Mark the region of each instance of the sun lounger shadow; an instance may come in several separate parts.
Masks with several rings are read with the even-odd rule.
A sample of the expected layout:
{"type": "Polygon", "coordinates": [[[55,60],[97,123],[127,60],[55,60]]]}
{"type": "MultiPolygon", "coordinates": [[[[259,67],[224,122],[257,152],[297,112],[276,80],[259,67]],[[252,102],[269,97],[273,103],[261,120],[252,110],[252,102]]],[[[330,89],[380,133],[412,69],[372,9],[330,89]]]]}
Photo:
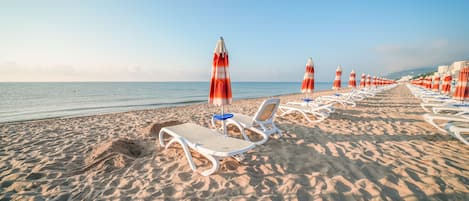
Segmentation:
{"type": "MultiPolygon", "coordinates": [[[[413,184],[423,180],[414,172],[421,172],[420,168],[426,168],[422,166],[415,169],[405,168],[407,175],[397,174],[392,170],[397,166],[391,163],[388,165],[381,164],[371,160],[355,160],[347,157],[346,152],[339,146],[340,142],[349,142],[358,146],[364,141],[376,143],[384,143],[389,141],[410,142],[414,142],[418,140],[428,141],[429,135],[425,134],[419,135],[378,135],[348,135],[325,133],[318,128],[313,128],[301,126],[294,124],[291,125],[279,124],[280,127],[296,127],[295,130],[309,130],[312,132],[299,132],[306,135],[292,137],[287,133],[282,140],[273,141],[268,145],[272,147],[268,151],[272,151],[271,158],[264,158],[260,157],[254,162],[257,164],[270,164],[271,170],[270,174],[265,175],[265,169],[258,166],[248,166],[247,169],[251,176],[258,178],[278,174],[290,174],[301,175],[295,178],[294,183],[301,184],[302,188],[307,192],[314,187],[308,182],[310,178],[304,176],[318,173],[316,179],[324,177],[331,178],[338,176],[344,176],[352,184],[366,178],[381,189],[379,197],[372,197],[376,199],[404,200],[409,198],[401,197],[398,190],[382,184],[383,179],[398,185],[400,180],[404,180],[408,189],[413,192],[414,198],[423,199],[428,199],[432,195],[426,195],[423,190],[413,184]],[[313,144],[322,147],[325,151],[319,152],[311,146],[313,144]],[[334,155],[329,147],[331,143],[336,147],[334,155]],[[295,163],[295,161],[304,161],[301,164],[295,163]]],[[[334,194],[327,194],[322,197],[329,200],[344,200],[344,198],[350,199],[347,188],[347,184],[336,183],[334,187],[338,193],[334,194]]],[[[446,136],[437,134],[440,141],[451,141],[452,139],[446,136]]],[[[376,147],[377,152],[373,154],[384,155],[386,150],[376,147]]],[[[259,181],[253,181],[254,185],[262,184],[263,180],[259,178],[259,181]]],[[[362,196],[372,196],[366,192],[362,192],[362,196]]],[[[416,151],[420,154],[427,154],[424,152],[416,151]]],[[[406,153],[404,149],[399,151],[406,153]]],[[[296,193],[301,194],[300,189],[296,193]]]]}
{"type": "MultiPolygon", "coordinates": [[[[336,182],[333,188],[340,193],[322,195],[322,198],[330,200],[344,200],[341,198],[346,198],[350,199],[350,192],[353,187],[348,185],[355,184],[364,179],[370,180],[375,185],[381,189],[380,197],[374,199],[392,198],[394,200],[404,200],[399,194],[397,190],[389,187],[380,183],[384,179],[393,178],[396,183],[404,177],[397,175],[391,170],[395,167],[383,165],[373,161],[352,160],[345,156],[345,153],[340,152],[338,156],[332,156],[328,150],[328,154],[320,153],[306,143],[294,143],[300,138],[292,139],[287,136],[281,140],[271,141],[268,146],[264,146],[254,153],[255,159],[252,159],[254,165],[246,166],[246,171],[250,179],[249,184],[259,194],[274,194],[281,187],[280,191],[284,191],[284,188],[292,188],[298,184],[298,188],[290,194],[283,194],[282,197],[289,196],[309,200],[318,195],[311,194],[314,190],[316,184],[311,181],[311,177],[320,182],[327,178],[346,177],[349,183],[336,182]],[[276,177],[276,175],[290,175],[297,175],[281,182],[271,179],[276,177]],[[270,157],[262,157],[263,153],[269,151],[270,157]],[[277,184],[277,188],[268,187],[277,184]]],[[[232,177],[243,176],[236,172],[222,173],[228,177],[232,177]]],[[[367,192],[362,192],[363,197],[367,197],[367,192]]],[[[420,192],[420,190],[415,191],[420,192]]]]}

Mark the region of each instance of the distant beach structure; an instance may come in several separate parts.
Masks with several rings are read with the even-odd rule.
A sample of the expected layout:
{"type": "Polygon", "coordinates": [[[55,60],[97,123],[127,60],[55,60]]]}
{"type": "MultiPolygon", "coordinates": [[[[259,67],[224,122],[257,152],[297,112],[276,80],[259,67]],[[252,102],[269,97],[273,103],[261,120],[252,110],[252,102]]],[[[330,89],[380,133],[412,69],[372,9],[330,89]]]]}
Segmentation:
{"type": "Polygon", "coordinates": [[[458,79],[459,75],[459,71],[466,65],[469,64],[469,61],[468,60],[465,60],[461,61],[456,61],[452,63],[449,67],[449,70],[453,76],[453,78],[458,79]]]}

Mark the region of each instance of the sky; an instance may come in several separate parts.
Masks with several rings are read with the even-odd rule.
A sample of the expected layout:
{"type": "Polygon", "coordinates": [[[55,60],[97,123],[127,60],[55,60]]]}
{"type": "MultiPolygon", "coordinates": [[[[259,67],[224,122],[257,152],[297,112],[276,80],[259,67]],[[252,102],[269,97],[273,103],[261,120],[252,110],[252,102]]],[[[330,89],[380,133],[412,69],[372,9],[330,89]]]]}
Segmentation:
{"type": "Polygon", "coordinates": [[[270,1],[264,0],[248,1],[189,1],[170,0],[164,1],[126,1],[112,0],[90,1],[38,1],[8,0],[0,2],[0,82],[19,81],[209,81],[213,51],[219,37],[223,35],[230,57],[230,72],[232,81],[302,81],[307,59],[313,57],[317,81],[333,81],[337,65],[341,65],[346,76],[353,69],[359,74],[364,73],[383,76],[391,72],[420,67],[427,67],[448,64],[458,60],[469,60],[469,1],[417,1],[270,1]]]}

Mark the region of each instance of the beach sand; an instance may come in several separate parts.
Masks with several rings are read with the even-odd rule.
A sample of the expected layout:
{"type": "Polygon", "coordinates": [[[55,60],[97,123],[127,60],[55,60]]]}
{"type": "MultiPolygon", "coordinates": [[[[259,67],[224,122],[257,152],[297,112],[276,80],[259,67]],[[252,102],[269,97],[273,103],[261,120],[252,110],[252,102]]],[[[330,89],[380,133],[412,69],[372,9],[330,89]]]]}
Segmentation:
{"type": "MultiPolygon", "coordinates": [[[[276,119],[276,123],[285,135],[278,139],[274,137],[246,154],[244,160],[240,163],[233,159],[223,160],[219,171],[208,177],[192,172],[180,148],[176,145],[166,150],[157,145],[157,132],[159,127],[180,122],[191,122],[208,127],[211,115],[218,112],[220,108],[204,104],[83,117],[0,124],[0,200],[39,200],[43,199],[70,200],[111,200],[115,199],[132,200],[149,200],[193,198],[216,200],[234,199],[293,200],[469,200],[469,150],[467,146],[427,124],[420,116],[425,113],[419,106],[419,102],[403,84],[395,88],[359,102],[356,107],[345,108],[337,106],[336,112],[323,122],[314,124],[308,123],[299,114],[276,119]]],[[[238,100],[227,107],[228,111],[253,115],[264,98],[238,100]]],[[[210,163],[194,152],[195,163],[202,169],[209,168],[210,163]]],[[[302,94],[281,96],[282,102],[297,100],[302,94]]],[[[334,93],[330,91],[314,95],[334,93]]],[[[253,138],[259,137],[252,133],[253,138]]]]}

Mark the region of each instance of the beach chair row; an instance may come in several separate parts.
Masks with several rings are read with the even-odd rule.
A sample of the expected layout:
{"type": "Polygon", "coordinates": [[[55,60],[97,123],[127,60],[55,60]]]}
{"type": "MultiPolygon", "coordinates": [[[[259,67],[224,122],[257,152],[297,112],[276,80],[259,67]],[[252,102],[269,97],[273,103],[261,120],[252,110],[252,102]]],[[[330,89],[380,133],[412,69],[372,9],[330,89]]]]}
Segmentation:
{"type": "Polygon", "coordinates": [[[448,133],[463,143],[469,146],[469,138],[463,136],[463,133],[469,132],[469,104],[454,99],[447,94],[441,94],[437,92],[429,90],[419,86],[407,84],[407,86],[414,96],[418,98],[422,101],[421,106],[427,113],[423,115],[423,119],[439,130],[445,133],[448,133]]]}
{"type": "Polygon", "coordinates": [[[300,102],[289,102],[285,104],[280,104],[280,99],[276,98],[269,98],[262,103],[254,116],[234,113],[231,118],[223,119],[228,127],[230,125],[237,127],[244,139],[239,139],[222,135],[216,123],[216,119],[212,118],[211,124],[215,129],[206,128],[196,124],[190,123],[186,123],[162,128],[159,133],[159,142],[160,146],[167,148],[175,143],[179,144],[182,148],[189,165],[192,170],[206,176],[213,174],[219,169],[219,161],[227,157],[233,157],[240,161],[244,158],[243,154],[259,145],[263,144],[268,140],[271,135],[275,134],[280,138],[283,132],[274,124],[274,118],[277,116],[285,118],[287,114],[297,113],[301,114],[308,122],[315,123],[322,121],[335,111],[333,106],[337,104],[354,107],[356,101],[360,101],[368,97],[372,97],[377,93],[394,87],[394,85],[380,87],[363,89],[356,89],[346,93],[339,93],[329,96],[322,96],[315,99],[307,99],[300,102]],[[192,157],[191,150],[197,152],[209,160],[212,165],[208,170],[198,171],[192,157]],[[252,142],[245,131],[247,130],[260,134],[263,137],[261,141],[252,142]]]}

